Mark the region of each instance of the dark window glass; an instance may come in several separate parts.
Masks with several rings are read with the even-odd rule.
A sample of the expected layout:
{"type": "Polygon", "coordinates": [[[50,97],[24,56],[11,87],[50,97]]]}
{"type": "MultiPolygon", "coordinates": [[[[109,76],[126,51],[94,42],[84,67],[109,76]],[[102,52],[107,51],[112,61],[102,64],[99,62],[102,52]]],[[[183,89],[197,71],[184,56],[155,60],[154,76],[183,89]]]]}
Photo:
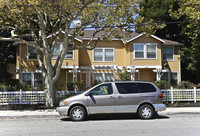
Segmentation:
{"type": "Polygon", "coordinates": [[[151,84],[147,83],[137,83],[137,84],[139,88],[141,93],[155,92],[156,92],[156,88],[151,84]]]}
{"type": "Polygon", "coordinates": [[[137,93],[139,93],[139,91],[135,83],[116,83],[116,87],[117,87],[119,93],[122,94],[137,93]]]}
{"type": "Polygon", "coordinates": [[[113,92],[113,90],[111,84],[105,84],[101,85],[97,87],[92,90],[91,91],[92,94],[95,95],[106,95],[114,93],[113,92]]]}

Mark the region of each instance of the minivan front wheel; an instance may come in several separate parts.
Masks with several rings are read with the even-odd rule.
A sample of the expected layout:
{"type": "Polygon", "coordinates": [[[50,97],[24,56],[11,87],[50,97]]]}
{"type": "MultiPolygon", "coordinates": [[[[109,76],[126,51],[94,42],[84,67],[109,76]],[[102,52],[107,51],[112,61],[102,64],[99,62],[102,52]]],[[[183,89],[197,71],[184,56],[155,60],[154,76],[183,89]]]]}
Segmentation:
{"type": "Polygon", "coordinates": [[[143,105],[139,108],[138,113],[139,117],[142,119],[149,119],[153,118],[153,117],[155,113],[155,112],[152,106],[146,104],[144,105],[143,105]]]}
{"type": "Polygon", "coordinates": [[[70,111],[69,115],[70,115],[71,120],[76,121],[81,121],[85,118],[86,114],[86,112],[84,108],[80,106],[74,106],[70,111]]]}

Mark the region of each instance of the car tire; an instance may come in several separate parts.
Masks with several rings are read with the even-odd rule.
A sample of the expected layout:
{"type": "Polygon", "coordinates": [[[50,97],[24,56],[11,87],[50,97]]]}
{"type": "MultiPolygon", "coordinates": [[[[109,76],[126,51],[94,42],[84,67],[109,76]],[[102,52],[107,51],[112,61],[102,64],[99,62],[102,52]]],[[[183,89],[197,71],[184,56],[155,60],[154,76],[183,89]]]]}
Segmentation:
{"type": "Polygon", "coordinates": [[[86,112],[84,108],[81,106],[75,106],[72,108],[71,109],[69,113],[71,120],[76,121],[80,121],[84,120],[85,116],[86,116],[86,112]]]}
{"type": "Polygon", "coordinates": [[[152,119],[154,117],[155,113],[155,112],[152,106],[147,104],[144,105],[143,105],[139,108],[138,112],[138,116],[142,119],[152,119]]]}

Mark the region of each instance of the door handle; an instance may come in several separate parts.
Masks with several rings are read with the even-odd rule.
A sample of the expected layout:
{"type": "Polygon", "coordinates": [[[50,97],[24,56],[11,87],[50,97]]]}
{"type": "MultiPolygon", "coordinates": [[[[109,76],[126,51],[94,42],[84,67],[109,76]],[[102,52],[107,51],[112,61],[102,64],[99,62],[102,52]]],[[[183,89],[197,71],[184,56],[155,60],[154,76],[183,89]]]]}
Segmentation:
{"type": "Polygon", "coordinates": [[[109,99],[115,99],[115,97],[111,96],[110,95],[109,99]]]}
{"type": "Polygon", "coordinates": [[[122,96],[118,96],[118,99],[122,99],[123,97],[122,96]]]}

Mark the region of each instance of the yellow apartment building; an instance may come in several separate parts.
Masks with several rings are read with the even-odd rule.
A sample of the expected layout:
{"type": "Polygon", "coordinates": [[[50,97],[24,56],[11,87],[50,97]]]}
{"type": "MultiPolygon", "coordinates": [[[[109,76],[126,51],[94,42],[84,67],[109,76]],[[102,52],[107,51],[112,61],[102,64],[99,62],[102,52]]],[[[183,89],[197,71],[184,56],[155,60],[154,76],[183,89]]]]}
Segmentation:
{"type": "MultiPolygon", "coordinates": [[[[126,67],[131,76],[130,75],[130,80],[144,80],[148,81],[153,82],[160,80],[167,80],[170,84],[175,85],[181,82],[181,75],[180,56],[179,54],[181,43],[163,39],[153,35],[147,35],[144,33],[138,34],[133,32],[130,37],[127,37],[120,39],[113,38],[109,40],[105,41],[99,41],[95,49],[91,50],[69,50],[66,55],[63,63],[58,81],[58,84],[63,86],[61,90],[67,90],[66,84],[71,81],[78,82],[82,81],[87,89],[98,83],[119,80],[118,73],[118,69],[123,69],[121,68],[126,67]]],[[[16,78],[23,82],[25,82],[30,85],[34,88],[41,84],[44,84],[44,80],[38,66],[35,49],[21,42],[17,42],[17,62],[16,67],[17,71],[16,78]]],[[[93,30],[84,30],[85,35],[76,38],[75,45],[86,45],[93,33],[93,30]]],[[[62,41],[59,41],[57,44],[53,54],[52,62],[54,63],[57,57],[62,49],[62,41]]],[[[97,40],[98,35],[96,35],[96,39],[93,40],[97,40]]]]}

